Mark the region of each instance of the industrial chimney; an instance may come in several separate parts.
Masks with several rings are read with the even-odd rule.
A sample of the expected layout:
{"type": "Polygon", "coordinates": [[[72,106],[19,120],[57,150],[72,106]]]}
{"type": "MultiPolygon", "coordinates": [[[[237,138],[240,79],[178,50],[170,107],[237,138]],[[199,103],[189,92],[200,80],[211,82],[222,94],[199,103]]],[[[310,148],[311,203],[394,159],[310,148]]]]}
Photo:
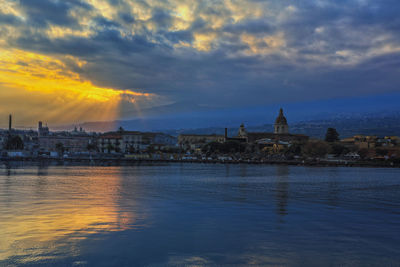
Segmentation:
{"type": "Polygon", "coordinates": [[[9,131],[13,130],[12,129],[12,116],[10,113],[9,118],[9,131]]]}

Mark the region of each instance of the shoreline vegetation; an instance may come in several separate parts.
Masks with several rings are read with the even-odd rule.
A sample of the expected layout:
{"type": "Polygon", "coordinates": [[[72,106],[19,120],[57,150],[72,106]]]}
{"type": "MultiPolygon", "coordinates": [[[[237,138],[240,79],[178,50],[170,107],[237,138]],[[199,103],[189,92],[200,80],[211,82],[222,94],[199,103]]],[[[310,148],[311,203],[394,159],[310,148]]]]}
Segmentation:
{"type": "Polygon", "coordinates": [[[0,162],[4,164],[16,162],[17,163],[37,163],[41,164],[46,163],[60,165],[64,164],[69,165],[103,166],[126,166],[143,163],[187,163],[210,164],[238,164],[261,165],[279,165],[298,166],[321,167],[366,167],[381,168],[379,167],[388,168],[400,168],[400,163],[391,161],[353,160],[327,160],[323,159],[305,160],[213,160],[191,159],[144,159],[122,158],[41,158],[12,158],[5,157],[0,158],[0,162]]]}

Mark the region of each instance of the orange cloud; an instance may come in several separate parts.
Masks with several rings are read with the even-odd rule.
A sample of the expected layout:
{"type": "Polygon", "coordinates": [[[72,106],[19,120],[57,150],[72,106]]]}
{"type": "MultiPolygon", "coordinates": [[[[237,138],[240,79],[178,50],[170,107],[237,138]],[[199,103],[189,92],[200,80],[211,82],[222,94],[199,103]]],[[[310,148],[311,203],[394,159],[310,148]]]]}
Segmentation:
{"type": "Polygon", "coordinates": [[[260,37],[246,33],[241,35],[241,39],[243,43],[245,43],[249,47],[246,53],[251,55],[256,54],[262,55],[280,52],[281,48],[286,46],[285,35],[281,32],[274,35],[266,36],[262,36],[260,37]]]}

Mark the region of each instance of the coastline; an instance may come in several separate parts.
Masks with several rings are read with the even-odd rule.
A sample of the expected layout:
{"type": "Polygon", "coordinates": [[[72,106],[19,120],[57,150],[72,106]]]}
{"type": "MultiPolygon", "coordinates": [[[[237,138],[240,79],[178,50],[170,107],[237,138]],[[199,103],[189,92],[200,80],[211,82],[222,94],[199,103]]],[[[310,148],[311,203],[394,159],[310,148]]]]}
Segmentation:
{"type": "Polygon", "coordinates": [[[23,163],[27,163],[42,164],[46,163],[58,165],[72,165],[95,166],[126,166],[144,163],[181,163],[204,164],[230,164],[267,165],[307,166],[310,167],[355,167],[378,168],[400,168],[400,163],[396,163],[388,161],[349,161],[341,160],[335,161],[313,160],[265,160],[261,161],[251,160],[191,160],[151,159],[114,158],[98,158],[94,159],[88,158],[64,158],[60,159],[54,158],[0,158],[0,163],[5,164],[14,162],[23,163]]]}

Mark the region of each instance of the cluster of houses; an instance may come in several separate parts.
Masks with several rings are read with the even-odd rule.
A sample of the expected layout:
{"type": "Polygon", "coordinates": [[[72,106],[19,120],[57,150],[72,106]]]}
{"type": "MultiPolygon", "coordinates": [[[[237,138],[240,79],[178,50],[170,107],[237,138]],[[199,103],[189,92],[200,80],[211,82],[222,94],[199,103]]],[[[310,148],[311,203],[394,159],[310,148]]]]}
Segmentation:
{"type": "Polygon", "coordinates": [[[171,147],[176,147],[176,138],[172,136],[162,133],[131,131],[126,131],[121,128],[118,131],[105,133],[87,132],[83,128],[78,129],[76,128],[72,131],[51,132],[47,126],[43,126],[43,122],[38,122],[38,131],[30,130],[20,130],[12,129],[11,124],[8,130],[0,131],[0,148],[3,157],[64,157],[103,154],[129,154],[140,153],[151,150],[162,150],[171,147]]]}
{"type": "Polygon", "coordinates": [[[383,137],[373,136],[360,135],[356,135],[352,137],[340,140],[340,143],[347,147],[352,148],[356,147],[357,151],[351,152],[348,154],[354,158],[359,158],[362,156],[366,158],[373,159],[379,159],[400,158],[400,138],[397,136],[387,136],[383,137]],[[363,153],[365,155],[359,155],[363,153]]]}

